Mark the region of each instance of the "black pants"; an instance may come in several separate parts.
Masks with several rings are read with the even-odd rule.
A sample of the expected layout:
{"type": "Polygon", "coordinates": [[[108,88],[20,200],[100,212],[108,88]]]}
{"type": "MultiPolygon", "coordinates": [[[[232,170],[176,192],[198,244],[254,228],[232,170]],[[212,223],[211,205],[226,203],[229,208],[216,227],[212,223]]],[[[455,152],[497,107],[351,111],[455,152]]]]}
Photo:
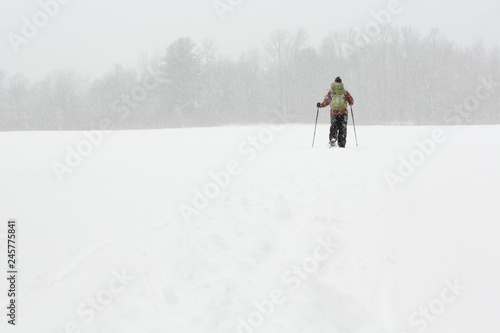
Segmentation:
{"type": "Polygon", "coordinates": [[[346,143],[347,131],[348,114],[342,114],[340,115],[331,115],[331,124],[329,137],[330,141],[334,138],[337,142],[339,147],[345,147],[346,143]]]}

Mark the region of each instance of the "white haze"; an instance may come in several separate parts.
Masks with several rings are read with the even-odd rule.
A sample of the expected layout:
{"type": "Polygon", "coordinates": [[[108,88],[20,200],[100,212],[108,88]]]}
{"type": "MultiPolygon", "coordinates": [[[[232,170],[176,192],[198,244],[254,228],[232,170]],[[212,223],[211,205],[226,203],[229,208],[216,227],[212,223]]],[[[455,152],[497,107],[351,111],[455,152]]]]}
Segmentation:
{"type": "MultiPolygon", "coordinates": [[[[7,37],[8,33],[20,33],[23,17],[30,17],[40,9],[39,0],[16,2],[2,0],[0,6],[0,69],[9,73],[23,72],[30,80],[39,80],[55,69],[74,68],[95,78],[109,71],[116,62],[130,67],[135,64],[140,54],[145,51],[151,54],[164,51],[165,47],[178,38],[187,36],[199,43],[206,38],[215,40],[223,53],[236,55],[254,47],[259,47],[274,30],[303,28],[309,33],[312,46],[318,45],[323,37],[329,32],[341,29],[362,28],[373,19],[371,12],[386,9],[391,0],[365,1],[339,1],[329,0],[307,1],[269,1],[261,0],[243,1],[231,12],[227,12],[222,22],[213,6],[214,0],[165,1],[97,0],[70,0],[39,34],[27,44],[21,46],[19,54],[14,52],[7,37]]],[[[424,33],[432,27],[438,28],[446,37],[459,44],[466,45],[482,40],[488,45],[498,45],[497,32],[500,28],[500,24],[496,16],[500,11],[499,3],[493,0],[467,1],[431,1],[401,0],[400,5],[403,11],[392,18],[395,25],[410,25],[424,33]]]]}

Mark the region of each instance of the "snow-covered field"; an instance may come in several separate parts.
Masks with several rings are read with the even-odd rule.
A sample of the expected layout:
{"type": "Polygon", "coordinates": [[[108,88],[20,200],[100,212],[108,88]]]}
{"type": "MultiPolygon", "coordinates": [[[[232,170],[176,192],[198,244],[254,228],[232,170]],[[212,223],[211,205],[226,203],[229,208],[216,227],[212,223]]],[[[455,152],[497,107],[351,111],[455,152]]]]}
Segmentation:
{"type": "Polygon", "coordinates": [[[212,128],[116,132],[88,137],[79,132],[0,133],[0,237],[2,314],[1,332],[99,332],[250,333],[254,332],[321,333],[437,332],[442,333],[499,332],[500,286],[500,204],[500,126],[453,127],[358,127],[359,147],[355,147],[354,134],[349,133],[347,150],[326,148],[328,125],[319,125],[315,149],[311,149],[313,126],[299,125],[273,126],[265,125],[212,128]],[[19,287],[17,327],[7,326],[6,235],[8,218],[18,219],[19,287]],[[89,154],[79,159],[72,151],[89,154]]]}

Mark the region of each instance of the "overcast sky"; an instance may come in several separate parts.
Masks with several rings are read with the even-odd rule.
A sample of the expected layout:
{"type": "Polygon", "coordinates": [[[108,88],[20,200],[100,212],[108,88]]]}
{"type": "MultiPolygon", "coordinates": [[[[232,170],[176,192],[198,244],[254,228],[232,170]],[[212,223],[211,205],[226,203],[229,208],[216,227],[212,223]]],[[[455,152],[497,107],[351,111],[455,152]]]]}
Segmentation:
{"type": "MultiPolygon", "coordinates": [[[[199,42],[206,38],[214,38],[223,53],[236,55],[240,52],[259,45],[276,29],[288,29],[305,28],[311,38],[311,45],[315,46],[330,31],[357,27],[363,29],[373,18],[370,12],[384,10],[395,0],[374,0],[370,1],[352,0],[337,1],[333,0],[288,1],[280,0],[222,0],[218,3],[232,3],[236,5],[233,11],[226,11],[223,21],[214,8],[214,0],[58,0],[69,3],[60,6],[59,12],[40,30],[36,36],[19,45],[19,52],[15,52],[8,37],[10,32],[22,36],[23,16],[31,20],[42,10],[39,2],[46,3],[57,0],[0,0],[0,69],[10,73],[23,72],[31,79],[40,79],[54,69],[74,68],[93,77],[99,76],[111,69],[114,63],[121,63],[127,66],[134,66],[143,50],[151,54],[157,50],[163,50],[170,43],[179,37],[188,36],[199,42]]],[[[486,45],[499,45],[498,32],[500,28],[500,3],[496,0],[457,1],[451,0],[400,0],[400,13],[392,16],[393,24],[413,26],[424,32],[435,26],[446,36],[458,43],[473,45],[475,41],[483,40],[486,45]]],[[[39,19],[43,21],[43,16],[38,15],[39,19]]]]}

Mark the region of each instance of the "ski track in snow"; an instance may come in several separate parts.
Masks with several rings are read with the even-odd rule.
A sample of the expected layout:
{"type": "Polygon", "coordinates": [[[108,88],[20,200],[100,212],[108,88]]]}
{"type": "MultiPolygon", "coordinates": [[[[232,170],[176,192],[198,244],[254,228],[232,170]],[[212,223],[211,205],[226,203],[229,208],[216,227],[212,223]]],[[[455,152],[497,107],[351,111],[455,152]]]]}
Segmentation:
{"type": "MultiPolygon", "coordinates": [[[[254,302],[264,302],[275,289],[285,292],[284,299],[254,332],[401,333],[418,331],[407,321],[410,315],[439,295],[444,279],[456,277],[476,288],[451,305],[429,328],[429,332],[468,332],[479,317],[490,331],[500,328],[489,316],[485,306],[478,306],[478,299],[488,298],[490,304],[500,305],[486,290],[500,292],[497,284],[484,282],[484,269],[493,277],[499,269],[486,265],[484,254],[498,257],[498,248],[492,241],[500,211],[491,205],[498,184],[499,149],[492,145],[473,153],[474,161],[463,155],[468,143],[453,135],[393,193],[384,179],[384,172],[397,170],[400,156],[407,156],[415,149],[414,140],[428,138],[431,128],[361,127],[357,130],[361,147],[354,147],[351,132],[347,150],[331,149],[318,143],[327,133],[327,126],[319,125],[316,149],[310,149],[311,126],[289,125],[250,162],[237,153],[238,144],[248,136],[259,132],[260,126],[153,131],[120,131],[94,154],[62,184],[58,184],[49,165],[76,133],[4,133],[0,161],[9,160],[9,142],[24,153],[8,166],[1,166],[9,187],[19,187],[21,177],[42,192],[40,177],[50,184],[53,194],[68,206],[64,211],[50,199],[39,197],[31,213],[19,210],[24,232],[44,219],[47,227],[38,236],[47,243],[60,242],[58,247],[48,248],[40,259],[59,269],[45,273],[33,293],[22,296],[25,307],[20,332],[62,332],[66,323],[76,321],[84,332],[238,332],[239,318],[246,320],[256,309],[254,302]],[[199,214],[186,223],[178,212],[179,203],[191,203],[194,188],[202,188],[209,180],[207,173],[220,170],[232,159],[240,162],[243,171],[199,214]],[[136,278],[89,323],[76,314],[77,306],[88,297],[95,296],[108,282],[112,271],[126,269],[136,278]],[[336,245],[331,255],[303,280],[296,291],[282,276],[312,256],[320,238],[331,237],[336,245]],[[66,248],[75,253],[56,265],[48,259],[66,248]],[[32,142],[45,142],[45,152],[32,153],[32,142]],[[476,205],[480,205],[489,212],[477,220],[476,205]],[[472,198],[459,189],[463,186],[479,196],[472,198]],[[484,180],[466,177],[476,170],[484,180]],[[201,148],[193,137],[205,137],[201,148]],[[62,234],[53,233],[58,228],[67,231],[62,234]],[[71,233],[68,224],[79,230],[71,233]],[[483,165],[493,155],[496,159],[483,165]]],[[[485,146],[499,136],[498,125],[458,129],[467,132],[473,131],[485,146]]],[[[23,257],[36,256],[37,248],[25,241],[22,250],[23,257]]],[[[33,282],[40,270],[24,265],[23,274],[33,282]]],[[[5,207],[18,207],[7,192],[1,192],[0,198],[5,207]]]]}

